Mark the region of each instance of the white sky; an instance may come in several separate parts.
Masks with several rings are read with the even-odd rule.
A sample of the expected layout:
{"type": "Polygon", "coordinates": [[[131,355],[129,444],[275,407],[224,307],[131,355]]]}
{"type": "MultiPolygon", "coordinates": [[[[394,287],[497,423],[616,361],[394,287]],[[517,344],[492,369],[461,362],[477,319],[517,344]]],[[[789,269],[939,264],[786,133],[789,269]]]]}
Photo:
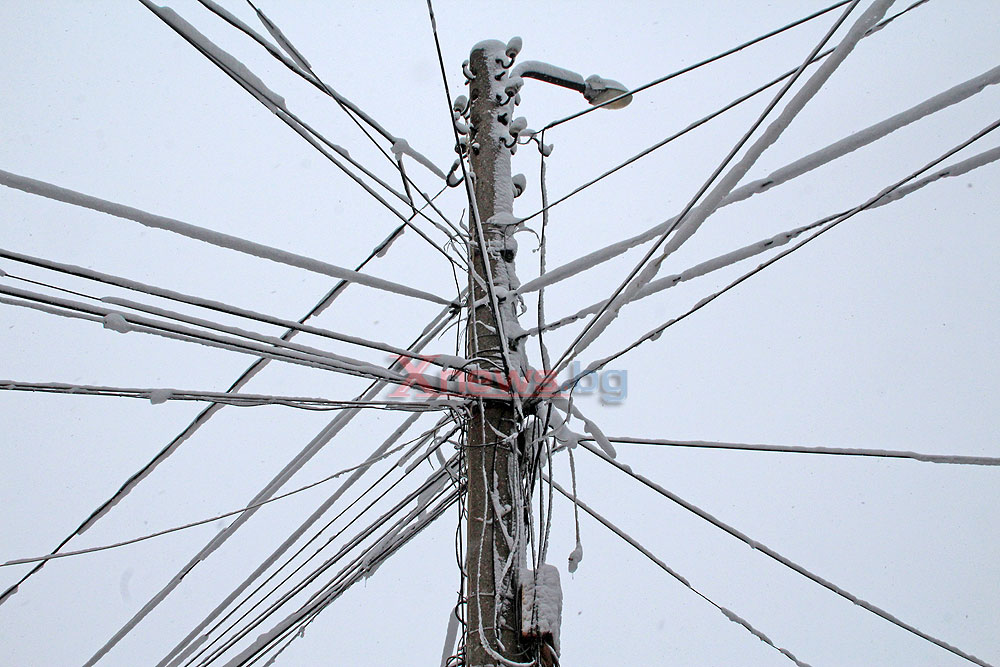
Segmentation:
{"type": "MultiPolygon", "coordinates": [[[[616,363],[628,373],[628,399],[615,408],[584,397],[580,405],[608,434],[997,456],[998,219],[997,164],[851,219],[616,363]]],[[[1,4],[4,109],[0,123],[0,168],[351,268],[396,226],[397,220],[138,3],[13,2],[1,4]]],[[[875,459],[621,446],[619,459],[744,532],[895,616],[992,663],[1000,663],[996,610],[1000,604],[1000,470],[875,459]]],[[[577,457],[580,495],[706,593],[813,666],[969,664],[808,582],[581,451],[577,457]]],[[[0,560],[46,553],[190,421],[200,405],[3,392],[0,396],[0,560]]],[[[638,85],[803,16],[823,2],[715,3],[436,3],[436,11],[452,96],[462,92],[461,62],[479,39],[523,37],[521,56],[638,85]]],[[[580,519],[586,558],[574,576],[564,568],[574,541],[571,509],[557,502],[550,555],[564,582],[563,664],[790,665],[588,517],[580,519]]],[[[330,289],[331,279],[140,227],[133,223],[0,187],[2,247],[295,319],[330,289]]],[[[988,0],[931,0],[862,44],[749,174],[752,179],[996,66],[1000,6],[988,0]]],[[[424,2],[401,3],[267,3],[262,5],[328,83],[445,169],[454,158],[449,119],[424,2]]],[[[219,522],[111,551],[53,561],[0,608],[0,663],[7,665],[82,664],[225,523],[219,522]]],[[[111,543],[242,507],[333,415],[260,407],[224,410],[71,548],[111,543]]],[[[321,615],[277,664],[436,665],[459,581],[454,552],[455,512],[449,513],[321,615]]],[[[993,88],[787,185],[720,211],[663,269],[670,272],[857,204],[996,120],[1000,90],[993,88]]],[[[554,198],[800,62],[833,21],[832,15],[642,94],[624,112],[599,111],[550,131],[549,192],[554,198]]],[[[251,358],[0,305],[0,379],[225,391],[251,358]]],[[[763,108],[767,93],[552,209],[547,263],[551,268],[675,215],[763,108]]],[[[334,482],[264,508],[105,658],[106,665],[154,664],[336,487],[334,482]]],[[[390,181],[393,171],[335,105],[193,1],[170,5],[285,95],[290,108],[390,181]]],[[[353,285],[317,323],[339,331],[409,345],[438,307],[353,285]]],[[[755,265],[752,261],[644,300],[624,312],[583,361],[615,351],[755,265]]],[[[402,420],[394,412],[361,417],[296,476],[289,489],[359,462],[402,420]]],[[[371,273],[450,297],[455,287],[444,259],[408,232],[371,273]]],[[[548,318],[554,320],[609,294],[642,254],[636,251],[545,292],[548,318]]],[[[350,398],[364,385],[354,379],[272,362],[247,391],[350,398]]],[[[519,111],[533,128],[581,108],[583,99],[571,92],[528,80],[519,111]]],[[[524,216],[539,209],[538,151],[522,146],[513,163],[529,182],[514,211],[524,216]]],[[[3,260],[0,270],[103,296],[114,290],[3,260]]],[[[538,274],[533,239],[524,233],[517,265],[522,282],[538,274]]],[[[299,342],[384,362],[384,356],[301,335],[299,342]]],[[[441,209],[457,219],[463,209],[463,193],[444,194],[441,209]]],[[[580,325],[546,336],[550,350],[562,351],[580,325]]],[[[440,187],[431,174],[411,163],[409,173],[429,192],[440,187]]],[[[998,145],[996,132],[948,162],[998,145]]],[[[259,27],[248,6],[227,0],[227,8],[259,27]]],[[[4,589],[28,567],[0,568],[4,589]]],[[[452,353],[455,338],[446,335],[430,351],[452,353]]],[[[561,458],[556,477],[568,485],[569,465],[561,458]]]]}

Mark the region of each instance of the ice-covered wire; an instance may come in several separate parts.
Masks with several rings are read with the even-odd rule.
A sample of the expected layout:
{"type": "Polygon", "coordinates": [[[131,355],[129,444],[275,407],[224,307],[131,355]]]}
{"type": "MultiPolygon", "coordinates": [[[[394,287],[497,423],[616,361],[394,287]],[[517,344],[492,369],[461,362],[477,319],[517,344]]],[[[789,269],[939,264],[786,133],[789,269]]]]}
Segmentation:
{"type": "Polygon", "coordinates": [[[886,11],[892,0],[876,0],[851,27],[834,52],[793,96],[773,121],[749,147],[740,159],[722,176],[726,169],[804,72],[813,59],[822,49],[861,1],[854,0],[812,49],[793,75],[786,82],[686,205],[675,223],[660,236],[612,294],[607,303],[585,326],[560,357],[554,370],[558,372],[602,333],[634,291],[644,286],[669,254],[695,232],[703,221],[710,215],[767,148],[775,141],[792,120],[849,54],[868,28],[872,27],[886,11]],[[702,206],[693,216],[687,216],[703,196],[702,206]],[[659,257],[652,259],[666,242],[666,247],[659,257]],[[675,230],[670,243],[666,241],[675,230]]]}
{"type": "MultiPolygon", "coordinates": [[[[632,300],[639,300],[675,286],[682,282],[706,275],[767,251],[784,245],[806,232],[829,223],[848,212],[842,211],[808,224],[789,230],[697,264],[680,273],[653,280],[638,292],[632,300]]],[[[938,180],[960,176],[1000,159],[1000,146],[982,152],[972,157],[956,162],[921,179],[895,189],[870,207],[874,209],[894,202],[938,180]]],[[[596,313],[605,304],[602,300],[581,309],[575,313],[545,325],[544,331],[555,329],[572,323],[589,314],[596,313]]],[[[540,330],[536,328],[524,332],[524,336],[537,334],[540,330]]]]}
{"type": "Polygon", "coordinates": [[[137,332],[255,356],[276,359],[288,363],[371,379],[379,379],[403,386],[413,384],[436,392],[434,382],[423,379],[421,375],[390,370],[364,362],[358,363],[340,356],[285,341],[275,337],[262,336],[241,330],[224,331],[233,328],[197,323],[232,335],[219,335],[171,323],[167,320],[153,319],[129,313],[128,320],[116,310],[0,285],[0,294],[24,300],[17,305],[41,304],[62,310],[56,314],[103,323],[104,327],[120,332],[137,332]]]}
{"type": "Polygon", "coordinates": [[[768,637],[758,630],[747,621],[721,605],[693,586],[690,581],[678,573],[627,533],[598,513],[580,499],[575,490],[570,494],[557,483],[549,479],[549,483],[573,504],[575,514],[580,508],[650,560],[677,581],[721,612],[727,619],[740,625],[754,636],[782,654],[800,667],[810,667],[802,662],[789,651],[776,645],[768,637]]]}
{"type": "Polygon", "coordinates": [[[892,200],[893,194],[909,182],[914,180],[921,174],[931,169],[961,150],[1000,127],[1000,119],[992,123],[965,141],[949,150],[909,175],[882,190],[872,198],[839,216],[818,229],[818,231],[791,247],[779,253],[697,303],[678,317],[673,318],[648,332],[625,348],[591,364],[573,379],[567,381],[566,386],[573,384],[586,374],[592,373],[647,341],[658,339],[666,329],[681,321],[758,273],[857,214],[874,206],[883,199],[892,200]]]}
{"type": "Polygon", "coordinates": [[[150,228],[158,229],[234,251],[377,289],[420,299],[443,305],[451,304],[450,300],[404,285],[268,246],[230,235],[151,213],[132,207],[91,196],[45,182],[0,170],[0,184],[29,193],[133,221],[150,228]]]}
{"type": "MultiPolygon", "coordinates": [[[[214,633],[240,609],[269,584],[311,545],[318,540],[332,525],[371,493],[396,470],[397,466],[392,466],[386,470],[359,495],[322,526],[314,535],[289,556],[267,577],[246,594],[242,601],[232,604],[245,592],[252,582],[256,580],[284,554],[293,543],[302,537],[317,520],[329,510],[346,489],[341,489],[322,504],[266,559],[173,649],[159,664],[176,664],[190,655],[188,665],[210,648],[242,620],[287,582],[334,540],[342,534],[407,477],[411,469],[384,490],[297,567],[272,586],[270,590],[225,629],[214,640],[206,641],[214,633]],[[212,623],[228,606],[230,610],[212,623]],[[197,653],[191,654],[197,648],[197,653]]],[[[421,442],[429,435],[433,435],[442,424],[442,423],[401,445],[407,446],[414,442],[421,442]]],[[[387,448],[412,421],[407,421],[379,449],[387,448]]],[[[425,460],[438,447],[434,447],[426,452],[419,460],[425,460]]],[[[440,441],[445,442],[454,434],[453,430],[440,441]]]]}
{"type": "Polygon", "coordinates": [[[273,349],[236,339],[209,335],[195,330],[173,325],[168,322],[151,320],[132,315],[128,321],[115,311],[91,306],[82,303],[0,285],[0,294],[17,300],[4,298],[4,303],[35,309],[65,317],[101,323],[120,331],[133,331],[186,342],[191,342],[214,348],[243,353],[257,357],[275,359],[299,365],[364,377],[371,376],[364,371],[355,372],[343,365],[338,364],[332,360],[312,355],[273,349]]]}
{"type": "Polygon", "coordinates": [[[354,407],[415,412],[446,410],[457,407],[462,407],[464,403],[446,400],[410,401],[356,401],[294,396],[215,392],[167,388],[143,388],[117,387],[83,384],[23,382],[4,379],[0,379],[0,391],[11,391],[141,399],[157,403],[169,401],[207,402],[239,407],[280,406],[307,410],[322,411],[345,409],[354,407]]]}
{"type": "MultiPolygon", "coordinates": [[[[287,108],[283,99],[265,87],[261,81],[241,64],[221,49],[170,8],[156,6],[149,0],[138,0],[149,10],[256,99],[324,155],[330,161],[386,208],[406,224],[451,262],[456,261],[434,241],[411,222],[358,176],[350,170],[332,153],[324,149],[324,145],[351,164],[399,199],[407,201],[405,195],[397,192],[373,173],[355,160],[347,151],[329,141],[287,108]]],[[[433,225],[437,223],[424,215],[433,225]]]]}
{"type": "MultiPolygon", "coordinates": [[[[107,641],[97,651],[86,663],[86,667],[90,667],[95,664],[129,633],[178,586],[188,572],[218,548],[248,520],[256,509],[239,516],[208,543],[179,571],[137,612],[107,641]]],[[[359,410],[346,410],[341,412],[329,423],[258,492],[250,504],[272,496],[318,452],[359,414],[359,410]]],[[[432,320],[409,348],[418,351],[437,335],[438,328],[443,326],[450,320],[452,309],[447,306],[432,320]]],[[[356,400],[369,400],[380,393],[388,383],[382,380],[373,382],[356,400]]],[[[398,365],[394,362],[390,367],[398,365]]]]}
{"type": "MultiPolygon", "coordinates": [[[[929,114],[959,102],[981,91],[984,87],[1000,81],[1000,68],[996,68],[953,87],[917,105],[795,161],[761,179],[737,188],[721,202],[720,208],[753,196],[804,174],[848,153],[871,143],[929,114]]],[[[657,238],[678,222],[680,216],[675,216],[639,234],[573,260],[548,272],[547,276],[525,282],[516,292],[523,294],[571,277],[620,255],[633,247],[657,238]]],[[[791,70],[741,97],[728,106],[738,103],[748,95],[753,95],[770,87],[792,75],[795,70],[791,70]]],[[[869,36],[906,12],[923,3],[919,1],[908,9],[886,19],[864,34],[869,36]]],[[[832,54],[833,48],[817,55],[817,59],[832,54]]],[[[709,119],[719,112],[715,112],[693,126],[709,119]]],[[[541,209],[531,216],[541,214],[541,209]]]]}
{"type": "MultiPolygon", "coordinates": [[[[331,507],[336,498],[323,503],[285,542],[231,593],[158,664],[179,665],[182,660],[188,665],[209,663],[255,627],[339,560],[386,520],[432,484],[437,472],[390,511],[368,526],[345,547],[316,570],[271,604],[245,627],[229,638],[225,636],[233,632],[241,622],[297,574],[357,521],[362,518],[416,469],[410,468],[387,488],[383,490],[352,518],[295,568],[274,583],[267,592],[220,631],[221,627],[311,545],[317,540],[341,517],[390,475],[398,466],[392,466],[353,501],[334,516],[276,569],[224,615],[208,627],[221,612],[228,607],[269,567],[274,564],[283,552],[303,535],[313,523],[331,507]],[[210,639],[211,635],[217,632],[217,637],[210,639]]],[[[424,461],[447,440],[442,439],[417,460],[424,461]]]]}
{"type": "MultiPolygon", "coordinates": [[[[692,440],[677,440],[623,437],[608,437],[610,441],[616,443],[684,448],[693,448],[811,454],[906,459],[922,462],[944,464],[990,466],[1000,466],[1000,457],[929,454],[909,451],[863,448],[847,448],[820,446],[815,447],[706,441],[692,440]]],[[[593,440],[588,437],[580,440],[593,440]]]]}
{"type": "MultiPolygon", "coordinates": [[[[424,361],[432,365],[456,367],[467,362],[461,358],[450,358],[450,364],[444,364],[440,355],[425,355],[416,353],[379,341],[371,340],[266,314],[217,301],[203,298],[155,286],[94,270],[14,252],[0,248],[0,258],[64,274],[82,278],[95,282],[134,291],[209,310],[239,317],[260,323],[277,326],[337,341],[381,351],[400,357],[424,361]]],[[[109,297],[101,298],[38,281],[31,280],[7,273],[8,277],[61,291],[65,291],[76,296],[93,299],[114,305],[124,305],[143,310],[145,305],[109,297]]]]}
{"type": "Polygon", "coordinates": [[[858,597],[796,563],[765,545],[751,538],[704,510],[687,501],[628,467],[609,457],[598,448],[588,442],[580,442],[582,446],[602,460],[640,482],[658,494],[708,522],[742,542],[755,551],[759,551],[782,565],[860,607],[880,617],[894,625],[944,649],[981,667],[991,667],[989,664],[940,639],[936,638],[901,620],[881,608],[858,597]]]}

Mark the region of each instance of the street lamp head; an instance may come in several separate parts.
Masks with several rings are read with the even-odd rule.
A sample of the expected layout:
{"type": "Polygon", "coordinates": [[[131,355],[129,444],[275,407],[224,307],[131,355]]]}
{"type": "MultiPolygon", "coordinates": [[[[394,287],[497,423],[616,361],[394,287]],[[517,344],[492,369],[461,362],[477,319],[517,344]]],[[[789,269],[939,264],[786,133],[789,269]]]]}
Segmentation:
{"type": "Polygon", "coordinates": [[[632,95],[626,94],[628,90],[624,85],[617,81],[600,77],[596,75],[592,75],[585,80],[585,88],[583,95],[591,105],[597,106],[604,104],[602,108],[613,109],[622,109],[632,101],[632,95]],[[615,101],[603,104],[609,100],[615,101]]]}

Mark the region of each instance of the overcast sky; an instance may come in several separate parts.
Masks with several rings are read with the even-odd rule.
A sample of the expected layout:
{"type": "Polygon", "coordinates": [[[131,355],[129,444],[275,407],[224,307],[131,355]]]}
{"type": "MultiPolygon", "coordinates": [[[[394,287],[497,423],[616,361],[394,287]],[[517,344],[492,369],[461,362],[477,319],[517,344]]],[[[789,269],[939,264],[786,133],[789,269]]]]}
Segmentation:
{"type": "MultiPolygon", "coordinates": [[[[997,408],[1000,166],[993,163],[847,221],[614,363],[627,377],[628,398],[618,406],[581,396],[580,407],[610,435],[999,456],[997,408]]],[[[343,266],[355,267],[399,221],[138,2],[8,2],[0,4],[4,106],[0,127],[0,169],[343,266]]],[[[619,460],[839,586],[989,663],[1000,663],[999,469],[884,459],[619,446],[619,460]]],[[[577,452],[579,495],[700,589],[814,667],[969,664],[817,586],[665,500],[584,451],[577,452]]],[[[0,561],[47,553],[197,415],[201,404],[0,392],[0,561]]],[[[824,2],[434,3],[451,94],[463,93],[462,62],[480,39],[523,37],[522,57],[639,85],[825,7],[824,2]]],[[[557,500],[549,559],[563,574],[563,664],[573,667],[636,664],[769,666],[791,664],[594,521],[580,518],[585,559],[573,576],[565,568],[574,543],[572,508],[557,500]]],[[[2,248],[96,270],[294,320],[306,313],[334,283],[328,278],[0,186],[2,248]]],[[[863,42],[748,174],[751,180],[997,66],[1000,5],[990,0],[932,0],[863,42]]],[[[329,84],[446,171],[456,154],[425,2],[260,4],[329,84]]],[[[0,608],[0,664],[81,665],[231,518],[121,548],[51,562],[0,608]]],[[[108,544],[240,508],[318,432],[335,414],[272,407],[225,408],[70,549],[108,544]]],[[[453,509],[320,615],[276,664],[437,665],[460,580],[454,552],[457,514],[453,509]]],[[[863,202],[997,119],[1000,91],[996,86],[790,183],[720,211],[663,267],[663,275],[863,202]]],[[[598,111],[546,132],[549,196],[560,195],[801,62],[839,14],[835,13],[639,95],[625,111],[598,111]]],[[[0,304],[0,380],[224,391],[253,359],[248,356],[0,304]]],[[[552,209],[547,260],[550,269],[678,214],[771,99],[767,92],[552,209]]],[[[333,481],[264,508],[101,661],[101,665],[153,665],[337,487],[333,481]]],[[[186,0],[170,6],[258,74],[301,117],[395,186],[399,176],[336,105],[200,5],[186,0]]],[[[440,307],[354,285],[316,322],[321,326],[407,347],[440,307]]],[[[583,357],[584,364],[617,350],[757,265],[751,260],[635,303],[583,357]]],[[[359,463],[402,421],[399,413],[377,412],[357,419],[284,487],[293,489],[359,463]]],[[[456,290],[448,262],[410,232],[370,266],[372,274],[451,298],[456,290]]],[[[257,393],[352,399],[367,384],[359,379],[273,361],[245,390],[257,393]]],[[[546,291],[547,319],[557,319],[609,295],[643,253],[635,250],[546,291]]],[[[584,99],[570,91],[528,80],[518,111],[534,129],[583,107],[584,99]]],[[[123,291],[0,259],[6,273],[96,295],[133,296],[123,291]]],[[[529,184],[514,213],[526,216],[540,208],[537,150],[525,145],[512,160],[529,184]]],[[[519,274],[523,282],[539,274],[533,235],[520,234],[519,274]]],[[[299,342],[385,364],[387,356],[302,335],[299,342]]],[[[441,195],[439,208],[455,221],[464,213],[464,194],[458,188],[441,195]]],[[[581,329],[578,323],[547,335],[548,348],[560,353],[581,329]]],[[[424,190],[436,193],[441,180],[411,161],[407,171],[424,190]]],[[[999,145],[994,132],[945,164],[999,145]]],[[[249,6],[228,0],[224,5],[263,32],[249,6]]],[[[433,471],[425,464],[400,485],[406,493],[433,471]]],[[[427,350],[455,353],[454,329],[427,350]]],[[[3,589],[31,566],[0,568],[3,589]]],[[[282,330],[217,316],[220,321],[276,335],[282,330]]],[[[568,461],[557,458],[556,479],[569,484],[568,461]]],[[[4,286],[50,291],[4,278],[4,286]]],[[[533,298],[521,323],[534,325],[533,298]]]]}

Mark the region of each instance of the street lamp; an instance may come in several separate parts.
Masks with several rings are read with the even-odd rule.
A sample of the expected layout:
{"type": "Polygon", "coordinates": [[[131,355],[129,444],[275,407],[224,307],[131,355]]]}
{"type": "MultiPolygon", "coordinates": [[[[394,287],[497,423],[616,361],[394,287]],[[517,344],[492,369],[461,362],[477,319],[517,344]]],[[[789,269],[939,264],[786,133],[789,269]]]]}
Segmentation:
{"type": "Polygon", "coordinates": [[[581,93],[591,105],[612,109],[621,109],[628,105],[632,99],[624,85],[617,81],[593,75],[586,78],[575,72],[538,61],[526,61],[517,65],[511,74],[511,79],[515,80],[519,77],[536,79],[575,90],[581,93]]]}

